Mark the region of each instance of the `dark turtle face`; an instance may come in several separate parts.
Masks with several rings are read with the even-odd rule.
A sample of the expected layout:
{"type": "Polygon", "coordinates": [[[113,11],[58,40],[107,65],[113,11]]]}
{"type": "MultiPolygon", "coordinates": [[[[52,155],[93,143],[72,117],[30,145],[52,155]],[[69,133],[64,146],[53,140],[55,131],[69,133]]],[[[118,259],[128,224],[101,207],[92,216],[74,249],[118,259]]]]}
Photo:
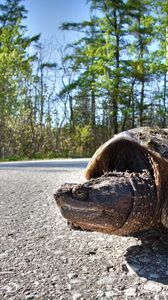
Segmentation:
{"type": "Polygon", "coordinates": [[[55,194],[55,198],[58,205],[61,209],[62,215],[75,225],[76,223],[79,226],[89,229],[97,229],[101,230],[105,229],[113,231],[123,226],[131,210],[133,203],[133,191],[131,186],[128,182],[124,182],[123,177],[117,177],[118,184],[116,185],[113,181],[113,177],[105,177],[101,180],[91,181],[82,185],[72,184],[74,185],[65,185],[55,194]]]}
{"type": "Polygon", "coordinates": [[[110,233],[121,234],[126,234],[141,229],[141,230],[154,226],[153,216],[155,213],[153,208],[156,200],[156,191],[155,187],[148,177],[150,175],[145,173],[139,177],[137,175],[125,172],[113,172],[99,178],[91,180],[83,184],[65,184],[58,190],[54,196],[63,216],[75,227],[89,230],[93,230],[110,233]],[[135,190],[138,188],[134,185],[134,180],[138,186],[139,191],[135,190]],[[148,192],[150,192],[150,199],[147,199],[148,192]],[[137,213],[140,216],[137,218],[137,213]]]}

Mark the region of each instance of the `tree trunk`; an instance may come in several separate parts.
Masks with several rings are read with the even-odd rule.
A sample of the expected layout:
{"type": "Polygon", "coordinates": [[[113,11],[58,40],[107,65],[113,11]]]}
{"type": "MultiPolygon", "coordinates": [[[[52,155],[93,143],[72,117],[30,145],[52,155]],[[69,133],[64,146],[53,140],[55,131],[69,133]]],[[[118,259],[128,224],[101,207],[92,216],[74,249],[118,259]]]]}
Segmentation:
{"type": "Polygon", "coordinates": [[[163,105],[164,114],[163,117],[163,122],[162,126],[165,127],[166,127],[167,124],[166,123],[167,107],[167,81],[168,65],[168,26],[166,26],[166,68],[164,76],[164,84],[163,105]]]}
{"type": "Polygon", "coordinates": [[[119,84],[119,73],[120,61],[119,44],[119,36],[118,29],[119,31],[117,20],[117,13],[115,8],[114,10],[114,23],[115,37],[116,43],[115,48],[116,46],[115,53],[115,57],[116,63],[115,70],[116,68],[115,81],[114,85],[113,100],[112,98],[113,104],[113,126],[114,134],[118,133],[118,108],[119,84]]]}
{"type": "Polygon", "coordinates": [[[131,124],[132,122],[131,127],[134,128],[135,126],[135,102],[134,95],[134,91],[135,79],[132,83],[131,88],[131,97],[132,111],[132,117],[131,124]]]}
{"type": "Polygon", "coordinates": [[[96,107],[95,102],[95,93],[93,89],[91,92],[91,124],[93,129],[95,126],[95,111],[96,107]]]}
{"type": "Polygon", "coordinates": [[[139,114],[140,126],[143,126],[143,117],[144,103],[144,90],[145,84],[144,75],[141,83],[141,88],[140,101],[139,110],[139,114]]]}
{"type": "Polygon", "coordinates": [[[74,120],[73,105],[73,99],[71,95],[69,93],[69,101],[70,115],[70,130],[73,131],[74,129],[74,120]]]}
{"type": "Polygon", "coordinates": [[[164,82],[163,97],[163,119],[162,126],[163,128],[166,127],[166,113],[167,109],[166,104],[166,100],[167,86],[167,70],[164,75],[164,82]]]}

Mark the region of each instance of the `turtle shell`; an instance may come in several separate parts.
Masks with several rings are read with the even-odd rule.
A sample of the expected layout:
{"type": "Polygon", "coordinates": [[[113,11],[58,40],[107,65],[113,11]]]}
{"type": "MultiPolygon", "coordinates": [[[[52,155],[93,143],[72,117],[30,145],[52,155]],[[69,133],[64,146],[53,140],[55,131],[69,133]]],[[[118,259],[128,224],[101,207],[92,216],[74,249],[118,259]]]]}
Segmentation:
{"type": "Polygon", "coordinates": [[[151,169],[150,159],[151,155],[159,158],[168,162],[168,129],[164,129],[144,127],[137,128],[122,132],[116,135],[105,143],[99,147],[89,162],[85,172],[85,177],[89,179],[101,176],[107,172],[112,171],[119,171],[140,172],[144,169],[151,169]]]}

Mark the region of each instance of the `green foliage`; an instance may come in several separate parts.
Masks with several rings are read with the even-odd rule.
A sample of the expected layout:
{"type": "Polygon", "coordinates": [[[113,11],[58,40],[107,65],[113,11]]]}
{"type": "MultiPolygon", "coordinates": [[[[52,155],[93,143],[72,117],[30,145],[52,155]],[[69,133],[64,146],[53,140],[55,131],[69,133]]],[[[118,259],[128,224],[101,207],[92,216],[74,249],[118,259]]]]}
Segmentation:
{"type": "Polygon", "coordinates": [[[89,146],[93,141],[94,138],[92,134],[91,126],[89,125],[85,125],[84,127],[79,125],[77,125],[75,129],[75,133],[73,137],[74,139],[74,144],[76,144],[76,153],[85,153],[90,152],[89,146]]]}

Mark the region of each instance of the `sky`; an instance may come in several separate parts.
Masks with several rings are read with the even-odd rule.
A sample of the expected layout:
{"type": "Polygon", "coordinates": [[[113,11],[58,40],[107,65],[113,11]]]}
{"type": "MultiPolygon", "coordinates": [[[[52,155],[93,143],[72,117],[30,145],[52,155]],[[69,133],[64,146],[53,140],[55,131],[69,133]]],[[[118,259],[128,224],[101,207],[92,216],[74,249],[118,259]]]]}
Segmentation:
{"type": "Polygon", "coordinates": [[[78,34],[72,31],[70,33],[69,31],[63,32],[58,29],[62,22],[78,22],[89,19],[89,7],[85,0],[24,0],[23,3],[28,11],[26,22],[27,27],[29,36],[34,35],[41,33],[42,40],[50,40],[51,38],[55,38],[60,42],[64,41],[69,42],[76,38],[78,34]]]}

